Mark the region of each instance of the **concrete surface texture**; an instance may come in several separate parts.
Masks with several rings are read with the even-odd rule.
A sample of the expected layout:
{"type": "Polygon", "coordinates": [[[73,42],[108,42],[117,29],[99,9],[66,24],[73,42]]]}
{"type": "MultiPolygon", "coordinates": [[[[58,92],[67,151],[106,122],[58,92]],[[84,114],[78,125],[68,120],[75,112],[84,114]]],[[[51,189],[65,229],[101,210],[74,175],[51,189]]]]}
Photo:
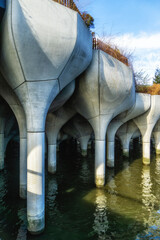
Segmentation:
{"type": "MultiPolygon", "coordinates": [[[[133,119],[134,122],[137,126],[140,131],[142,136],[143,154],[143,163],[147,165],[150,164],[150,142],[151,136],[153,129],[157,122],[160,117],[160,109],[159,107],[160,95],[153,95],[152,94],[150,104],[148,98],[148,106],[149,104],[151,105],[148,111],[140,116],[136,118],[133,119]]],[[[147,104],[147,99],[145,103],[147,104]]]]}
{"type": "Polygon", "coordinates": [[[100,187],[105,184],[105,151],[106,145],[105,140],[107,127],[110,121],[117,115],[124,111],[130,109],[134,105],[135,101],[135,85],[132,70],[122,63],[105,53],[96,49],[93,53],[93,58],[91,63],[88,69],[80,76],[77,88],[74,95],[74,100],[72,104],[76,111],[86,118],[89,122],[93,128],[95,135],[95,179],[96,185],[100,187]]]}
{"type": "Polygon", "coordinates": [[[115,155],[114,157],[115,147],[115,135],[117,131],[120,127],[122,125],[126,122],[142,114],[148,110],[150,106],[151,105],[146,104],[146,101],[147,103],[149,98],[150,100],[150,95],[148,94],[136,93],[136,101],[134,105],[128,110],[120,114],[115,118],[111,121],[108,127],[107,134],[107,166],[110,167],[114,167],[114,161],[115,155]]]}
{"type": "Polygon", "coordinates": [[[0,50],[1,51],[0,62],[1,72],[18,97],[25,111],[27,126],[27,164],[28,168],[27,172],[27,206],[28,230],[33,233],[41,232],[44,228],[44,142],[45,120],[50,105],[60,91],[86,69],[90,62],[92,57],[92,39],[91,35],[83,21],[77,12],[71,10],[51,0],[35,0],[31,2],[30,0],[12,0],[7,2],[7,6],[6,13],[3,19],[1,31],[2,36],[0,50]],[[33,206],[35,201],[37,202],[37,207],[33,206]]]}

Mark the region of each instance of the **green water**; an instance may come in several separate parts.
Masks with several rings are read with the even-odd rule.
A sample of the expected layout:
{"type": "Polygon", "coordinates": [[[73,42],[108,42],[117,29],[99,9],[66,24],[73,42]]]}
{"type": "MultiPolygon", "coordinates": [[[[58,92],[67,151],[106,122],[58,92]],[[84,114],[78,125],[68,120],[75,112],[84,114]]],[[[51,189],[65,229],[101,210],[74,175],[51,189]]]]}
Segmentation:
{"type": "Polygon", "coordinates": [[[94,185],[94,151],[89,151],[88,158],[82,158],[79,153],[75,150],[74,145],[70,146],[63,144],[60,148],[60,152],[58,155],[58,170],[55,176],[50,175],[46,173],[46,227],[44,233],[38,236],[32,236],[27,233],[26,226],[26,201],[18,199],[18,172],[19,170],[17,149],[11,150],[14,148],[9,149],[6,157],[5,170],[0,173],[0,240],[23,240],[27,239],[40,240],[118,240],[160,239],[160,161],[153,156],[151,165],[147,167],[142,165],[142,160],[134,154],[138,151],[133,151],[129,160],[124,159],[117,153],[116,170],[106,169],[106,186],[102,189],[96,189],[94,185]]]}

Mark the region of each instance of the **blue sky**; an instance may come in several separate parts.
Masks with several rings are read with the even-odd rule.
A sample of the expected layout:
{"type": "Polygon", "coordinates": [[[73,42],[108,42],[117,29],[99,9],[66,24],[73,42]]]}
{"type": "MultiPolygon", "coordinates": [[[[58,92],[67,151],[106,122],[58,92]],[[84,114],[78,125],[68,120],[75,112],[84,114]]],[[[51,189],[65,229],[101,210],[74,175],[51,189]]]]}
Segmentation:
{"type": "Polygon", "coordinates": [[[160,0],[95,0],[77,0],[80,10],[86,10],[94,17],[95,21],[95,29],[93,29],[97,34],[100,38],[107,39],[112,39],[115,44],[119,46],[123,49],[127,49],[132,52],[134,56],[133,65],[136,71],[142,70],[146,72],[152,78],[154,74],[156,67],[160,66],[160,0]]]}

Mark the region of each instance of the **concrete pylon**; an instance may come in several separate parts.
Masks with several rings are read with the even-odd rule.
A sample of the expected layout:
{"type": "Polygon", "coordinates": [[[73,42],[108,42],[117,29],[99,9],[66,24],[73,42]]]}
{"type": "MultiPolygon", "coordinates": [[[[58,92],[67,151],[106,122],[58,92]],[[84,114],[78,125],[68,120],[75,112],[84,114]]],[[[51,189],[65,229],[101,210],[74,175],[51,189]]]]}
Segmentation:
{"type": "Polygon", "coordinates": [[[92,127],[91,126],[87,120],[85,119],[80,115],[77,115],[69,121],[63,128],[63,132],[67,133],[67,134],[76,139],[80,142],[81,152],[82,156],[87,156],[87,150],[88,142],[90,138],[93,131],[92,127]]]}
{"type": "Polygon", "coordinates": [[[143,153],[143,163],[147,165],[150,164],[150,142],[152,131],[154,127],[160,116],[160,110],[159,106],[160,96],[158,95],[152,95],[151,98],[151,106],[149,110],[145,113],[142,115],[138,117],[133,119],[133,120],[139,129],[141,133],[142,137],[143,153]]]}
{"type": "Polygon", "coordinates": [[[1,52],[1,57],[0,62],[1,66],[1,70],[7,81],[18,97],[23,106],[25,112],[27,124],[27,207],[28,229],[32,233],[37,234],[43,231],[45,224],[44,215],[45,211],[44,196],[44,162],[45,130],[45,121],[48,110],[52,102],[61,90],[86,69],[90,62],[92,57],[92,37],[90,33],[78,13],[59,4],[53,1],[43,0],[12,0],[7,2],[7,6],[6,13],[3,19],[2,30],[2,39],[0,48],[1,52]]]}
{"type": "Polygon", "coordinates": [[[136,125],[133,121],[134,120],[131,120],[127,122],[121,126],[118,130],[116,134],[119,138],[121,142],[123,151],[123,156],[128,157],[129,157],[129,151],[130,141],[132,137],[134,134],[138,129],[136,125]]]}
{"type": "MultiPolygon", "coordinates": [[[[142,114],[148,110],[150,106],[148,103],[148,99],[150,99],[150,95],[148,94],[136,93],[136,101],[132,108],[127,111],[122,113],[116,117],[116,118],[111,121],[108,127],[107,134],[107,166],[110,167],[114,167],[115,153],[115,135],[118,129],[126,122],[142,114]]],[[[127,151],[125,155],[127,155],[130,153],[128,152],[127,151]]],[[[124,145],[124,140],[123,143],[124,145]]]]}
{"type": "Polygon", "coordinates": [[[156,124],[153,130],[153,134],[155,142],[155,146],[156,154],[158,157],[160,154],[160,119],[159,119],[156,124]]]}
{"type": "Polygon", "coordinates": [[[56,163],[57,141],[58,134],[63,125],[71,118],[75,115],[75,111],[68,105],[70,104],[66,104],[58,110],[53,113],[48,113],[46,120],[46,131],[48,142],[48,171],[53,174],[56,172],[56,163]]]}
{"type": "Polygon", "coordinates": [[[105,160],[106,144],[105,140],[107,127],[110,121],[116,116],[122,112],[127,110],[133,106],[135,102],[135,85],[131,68],[130,68],[125,65],[104,52],[96,49],[93,53],[93,57],[92,62],[89,67],[79,78],[79,83],[76,90],[74,95],[74,99],[72,104],[75,109],[79,113],[85,118],[87,119],[93,128],[95,135],[95,182],[98,187],[102,187],[105,183],[105,160]]]}

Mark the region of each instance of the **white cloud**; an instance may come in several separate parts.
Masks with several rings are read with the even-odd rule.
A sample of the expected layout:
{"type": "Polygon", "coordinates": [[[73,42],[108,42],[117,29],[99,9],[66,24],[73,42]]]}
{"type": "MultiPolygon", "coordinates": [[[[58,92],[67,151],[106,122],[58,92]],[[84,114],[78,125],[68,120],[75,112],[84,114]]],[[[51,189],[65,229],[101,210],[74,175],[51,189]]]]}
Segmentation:
{"type": "Polygon", "coordinates": [[[135,71],[143,70],[144,71],[149,75],[152,80],[153,77],[155,72],[155,68],[160,67],[160,33],[153,34],[141,33],[139,35],[129,34],[131,33],[127,34],[126,34],[113,37],[105,37],[104,40],[112,43],[117,46],[121,49],[128,52],[133,52],[133,64],[135,71]]]}

